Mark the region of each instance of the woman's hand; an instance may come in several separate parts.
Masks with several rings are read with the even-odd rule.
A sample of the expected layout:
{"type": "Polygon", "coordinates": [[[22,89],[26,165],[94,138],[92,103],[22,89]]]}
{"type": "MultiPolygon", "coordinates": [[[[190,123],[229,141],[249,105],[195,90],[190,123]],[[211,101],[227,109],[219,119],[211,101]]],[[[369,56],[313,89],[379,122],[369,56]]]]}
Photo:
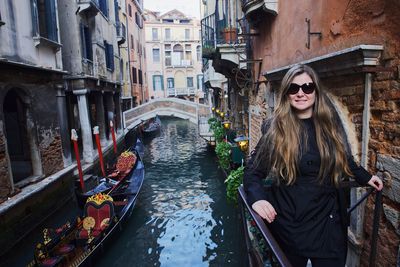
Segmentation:
{"type": "Polygon", "coordinates": [[[381,179],[377,176],[375,175],[374,174],[368,182],[368,184],[376,189],[376,190],[381,191],[383,187],[383,183],[381,179]]]}
{"type": "Polygon", "coordinates": [[[259,200],[255,202],[252,205],[253,210],[260,215],[263,219],[267,220],[268,223],[272,223],[274,221],[275,217],[277,214],[274,208],[268,201],[264,200],[259,200]]]}

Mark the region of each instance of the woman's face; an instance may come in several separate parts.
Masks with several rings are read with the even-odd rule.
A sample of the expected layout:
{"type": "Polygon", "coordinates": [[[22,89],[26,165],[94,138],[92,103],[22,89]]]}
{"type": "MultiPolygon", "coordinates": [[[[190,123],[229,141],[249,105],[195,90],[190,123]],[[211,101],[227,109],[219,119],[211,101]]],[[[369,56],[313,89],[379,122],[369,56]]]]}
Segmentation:
{"type": "Polygon", "coordinates": [[[313,108],[315,101],[315,89],[310,93],[308,88],[304,89],[304,86],[312,87],[313,81],[310,76],[306,73],[302,73],[301,75],[295,76],[292,82],[294,89],[299,87],[294,85],[298,85],[301,86],[295,94],[293,89],[291,95],[290,90],[287,94],[291,106],[294,110],[297,116],[302,119],[309,118],[312,116],[313,108]]]}

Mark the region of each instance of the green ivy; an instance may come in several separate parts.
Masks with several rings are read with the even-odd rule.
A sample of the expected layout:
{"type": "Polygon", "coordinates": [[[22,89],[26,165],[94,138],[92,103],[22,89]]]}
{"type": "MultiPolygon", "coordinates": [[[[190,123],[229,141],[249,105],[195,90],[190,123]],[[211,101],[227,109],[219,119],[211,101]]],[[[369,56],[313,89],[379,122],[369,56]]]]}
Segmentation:
{"type": "Polygon", "coordinates": [[[219,161],[219,164],[223,169],[228,170],[229,170],[230,166],[230,159],[231,147],[229,143],[225,142],[217,142],[217,144],[215,150],[216,153],[219,161]]]}
{"type": "Polygon", "coordinates": [[[245,166],[242,166],[235,170],[232,170],[229,175],[225,181],[226,185],[227,185],[226,189],[227,195],[227,199],[232,202],[236,204],[237,204],[238,190],[239,186],[243,183],[244,167],[245,166]]]}

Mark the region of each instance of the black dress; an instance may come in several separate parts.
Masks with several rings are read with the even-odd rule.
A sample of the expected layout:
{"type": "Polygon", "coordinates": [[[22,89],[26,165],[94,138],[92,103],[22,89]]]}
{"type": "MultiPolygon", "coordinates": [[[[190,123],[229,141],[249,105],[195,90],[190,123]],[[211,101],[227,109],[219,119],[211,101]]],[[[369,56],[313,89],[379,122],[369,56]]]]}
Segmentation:
{"type": "MultiPolygon", "coordinates": [[[[317,180],[320,163],[320,156],[317,145],[314,124],[312,119],[306,119],[302,121],[307,132],[308,138],[307,147],[301,143],[302,155],[299,162],[299,172],[293,185],[274,184],[266,191],[262,181],[270,171],[264,166],[253,167],[254,152],[245,169],[244,180],[244,186],[250,205],[259,200],[267,200],[275,208],[277,215],[273,223],[269,224],[269,228],[284,251],[289,251],[300,256],[311,258],[315,257],[322,258],[339,257],[346,246],[346,234],[343,230],[339,209],[337,189],[328,179],[322,183],[317,180]]],[[[350,169],[358,183],[365,185],[370,180],[371,176],[365,169],[356,165],[353,159],[349,157],[348,161],[350,169]]],[[[264,126],[263,134],[266,130],[264,126]]]]}

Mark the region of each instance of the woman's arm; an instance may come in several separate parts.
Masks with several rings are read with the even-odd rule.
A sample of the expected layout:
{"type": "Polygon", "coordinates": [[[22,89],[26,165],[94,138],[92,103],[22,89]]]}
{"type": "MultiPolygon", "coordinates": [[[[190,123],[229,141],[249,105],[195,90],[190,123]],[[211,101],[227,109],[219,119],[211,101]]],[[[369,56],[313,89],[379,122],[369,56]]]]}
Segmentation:
{"type": "MultiPolygon", "coordinates": [[[[266,220],[270,223],[275,219],[276,212],[272,205],[266,200],[266,194],[262,180],[264,180],[268,173],[267,164],[255,164],[255,159],[258,151],[259,151],[262,141],[260,140],[256,146],[255,150],[251,154],[244,171],[244,177],[243,182],[245,191],[247,195],[247,199],[253,210],[257,212],[262,218],[266,220]]],[[[262,125],[262,132],[264,135],[267,131],[269,126],[269,120],[262,125]]]]}
{"type": "Polygon", "coordinates": [[[362,185],[366,185],[367,184],[373,187],[378,191],[382,190],[383,186],[383,182],[382,181],[379,177],[375,175],[371,175],[367,170],[360,166],[355,163],[352,157],[348,157],[348,163],[351,171],[354,175],[355,180],[360,184],[362,185]]]}

